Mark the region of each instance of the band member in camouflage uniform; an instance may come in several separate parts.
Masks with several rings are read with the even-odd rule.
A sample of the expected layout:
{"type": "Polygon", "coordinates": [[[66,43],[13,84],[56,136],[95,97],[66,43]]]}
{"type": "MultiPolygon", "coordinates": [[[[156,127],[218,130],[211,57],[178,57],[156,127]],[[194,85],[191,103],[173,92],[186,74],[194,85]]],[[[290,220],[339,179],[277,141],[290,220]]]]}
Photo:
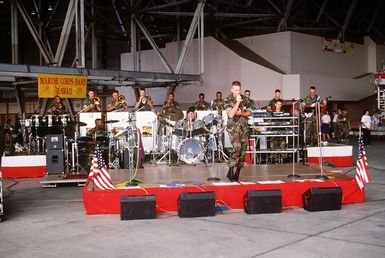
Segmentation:
{"type": "Polygon", "coordinates": [[[309,113],[308,113],[305,125],[306,129],[306,144],[311,144],[309,145],[314,146],[317,142],[317,138],[316,119],[316,115],[315,110],[317,101],[320,101],[320,97],[316,94],[316,90],[315,86],[311,86],[309,89],[309,95],[305,97],[302,104],[303,104],[303,108],[310,108],[311,106],[313,114],[309,113]]]}
{"type": "Polygon", "coordinates": [[[348,140],[349,133],[351,129],[350,124],[348,112],[346,108],[345,108],[342,110],[342,114],[338,115],[337,121],[338,125],[338,141],[346,143],[348,140]]]}
{"type": "Polygon", "coordinates": [[[139,97],[136,103],[135,104],[135,109],[138,111],[151,111],[153,107],[153,102],[151,98],[152,97],[146,96],[146,92],[144,88],[141,88],[139,91],[139,97]]]}
{"type": "Polygon", "coordinates": [[[273,99],[271,99],[266,109],[268,113],[269,112],[274,112],[275,110],[275,106],[278,101],[280,101],[283,105],[284,101],[281,97],[281,91],[278,89],[275,90],[275,95],[273,99]]]}
{"type": "Polygon", "coordinates": [[[94,99],[96,96],[95,92],[93,90],[89,90],[88,95],[88,96],[83,102],[83,112],[100,112],[102,108],[100,102],[95,102],[94,104],[94,99]]]}
{"type": "Polygon", "coordinates": [[[174,92],[173,94],[172,92],[168,94],[168,98],[167,99],[164,103],[163,108],[163,110],[169,108],[173,107],[178,108],[179,108],[179,103],[174,100],[174,92]]]}
{"type": "Polygon", "coordinates": [[[60,96],[56,95],[54,98],[54,100],[48,107],[48,114],[55,115],[62,115],[66,113],[66,108],[64,104],[63,105],[62,100],[60,96]]]}
{"type": "Polygon", "coordinates": [[[256,104],[254,100],[252,100],[250,96],[251,96],[251,92],[250,90],[246,90],[245,89],[244,94],[247,98],[249,98],[251,104],[251,108],[252,110],[256,109],[256,104]]]}
{"type": "Polygon", "coordinates": [[[88,130],[86,134],[87,136],[95,138],[101,136],[107,136],[107,132],[106,130],[102,119],[98,118],[99,119],[95,119],[95,127],[88,130]]]}
{"type": "Polygon", "coordinates": [[[129,108],[125,102],[126,101],[119,101],[119,92],[116,90],[115,89],[112,93],[112,99],[109,103],[107,107],[107,111],[111,111],[124,110],[129,108]]]}
{"type": "Polygon", "coordinates": [[[195,110],[202,111],[210,109],[210,105],[209,103],[205,101],[205,97],[204,93],[200,93],[199,96],[199,101],[198,101],[194,103],[194,107],[197,109],[195,110]]]}
{"type": "Polygon", "coordinates": [[[229,169],[227,177],[230,181],[238,181],[241,169],[244,165],[245,156],[249,135],[249,131],[248,118],[251,114],[251,104],[250,99],[245,96],[241,94],[241,83],[238,81],[234,81],[232,84],[231,91],[232,93],[226,98],[224,108],[227,113],[228,117],[227,124],[227,128],[232,146],[230,151],[229,162],[229,169]],[[236,169],[234,172],[234,168],[236,169]]]}
{"type": "MultiPolygon", "coordinates": [[[[284,150],[286,149],[286,142],[285,137],[273,137],[270,142],[270,148],[271,150],[275,150],[279,148],[279,149],[284,150]]],[[[282,108],[283,103],[282,102],[278,100],[275,105],[275,112],[282,112],[281,108],[282,108]]],[[[275,155],[273,154],[272,156],[274,157],[275,155]]]]}
{"type": "Polygon", "coordinates": [[[214,99],[211,103],[211,109],[213,110],[217,110],[219,115],[221,115],[224,108],[224,100],[222,98],[222,92],[218,91],[216,94],[216,99],[214,99]]]}

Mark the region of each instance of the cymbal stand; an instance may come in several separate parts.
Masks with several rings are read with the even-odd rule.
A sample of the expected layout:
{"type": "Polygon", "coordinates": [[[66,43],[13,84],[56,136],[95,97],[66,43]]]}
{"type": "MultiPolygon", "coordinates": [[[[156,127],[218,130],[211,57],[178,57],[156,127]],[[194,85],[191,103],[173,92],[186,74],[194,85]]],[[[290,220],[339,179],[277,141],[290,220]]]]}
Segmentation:
{"type": "Polygon", "coordinates": [[[119,150],[116,150],[113,148],[117,147],[118,143],[118,141],[114,142],[116,143],[114,144],[113,134],[112,130],[108,130],[109,145],[108,150],[108,158],[109,164],[108,162],[108,167],[112,169],[118,169],[119,167],[119,159],[116,154],[119,150]],[[111,153],[111,150],[113,150],[113,153],[111,153]]]}
{"type": "Polygon", "coordinates": [[[223,121],[221,117],[219,123],[222,126],[218,126],[218,143],[217,147],[218,159],[220,161],[228,162],[229,158],[224,151],[223,139],[224,135],[223,132],[225,129],[225,127],[222,127],[223,123],[223,121]]]}
{"type": "Polygon", "coordinates": [[[76,126],[75,135],[74,134],[75,141],[72,145],[72,158],[71,156],[72,164],[71,173],[75,173],[78,174],[81,172],[85,172],[85,170],[79,163],[79,156],[78,141],[77,141],[79,134],[79,130],[78,126],[76,126]]]}
{"type": "Polygon", "coordinates": [[[170,126],[166,126],[166,130],[167,146],[167,151],[156,163],[156,164],[160,164],[160,162],[168,156],[168,159],[167,164],[170,165],[171,165],[171,149],[172,133],[171,129],[172,130],[170,126]]]}
{"type": "Polygon", "coordinates": [[[66,138],[68,137],[65,135],[65,131],[63,128],[62,132],[63,130],[64,142],[64,148],[65,158],[66,162],[64,171],[67,175],[69,172],[69,165],[70,167],[69,160],[69,151],[68,142],[66,138]]]}

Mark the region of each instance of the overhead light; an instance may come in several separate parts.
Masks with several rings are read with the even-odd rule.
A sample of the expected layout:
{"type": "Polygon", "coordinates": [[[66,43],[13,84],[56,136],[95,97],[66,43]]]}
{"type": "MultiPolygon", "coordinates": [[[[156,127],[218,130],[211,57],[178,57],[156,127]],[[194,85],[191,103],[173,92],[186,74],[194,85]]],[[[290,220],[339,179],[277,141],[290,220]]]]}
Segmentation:
{"type": "Polygon", "coordinates": [[[4,4],[4,1],[2,0],[0,0],[0,4],[4,4]]]}
{"type": "Polygon", "coordinates": [[[35,10],[32,10],[31,13],[31,15],[35,15],[36,14],[35,10]]]}
{"type": "Polygon", "coordinates": [[[52,4],[49,5],[47,10],[50,11],[54,10],[53,9],[51,5],[52,4]]]}

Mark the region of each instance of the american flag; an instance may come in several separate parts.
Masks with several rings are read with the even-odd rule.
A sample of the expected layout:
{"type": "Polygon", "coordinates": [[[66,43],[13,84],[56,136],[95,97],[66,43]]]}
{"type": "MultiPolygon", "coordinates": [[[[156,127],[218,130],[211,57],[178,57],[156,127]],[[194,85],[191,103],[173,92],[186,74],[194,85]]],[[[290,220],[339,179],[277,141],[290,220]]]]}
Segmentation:
{"type": "Polygon", "coordinates": [[[361,137],[359,137],[358,151],[356,169],[356,173],[355,178],[361,190],[364,188],[365,184],[369,182],[370,178],[369,177],[368,170],[368,166],[365,149],[363,141],[361,137]]]}
{"type": "Polygon", "coordinates": [[[95,150],[91,164],[89,176],[88,175],[88,180],[93,182],[95,187],[96,188],[101,190],[114,189],[115,189],[114,185],[112,183],[111,178],[106,165],[102,156],[102,154],[100,150],[99,145],[96,145],[95,150]]]}

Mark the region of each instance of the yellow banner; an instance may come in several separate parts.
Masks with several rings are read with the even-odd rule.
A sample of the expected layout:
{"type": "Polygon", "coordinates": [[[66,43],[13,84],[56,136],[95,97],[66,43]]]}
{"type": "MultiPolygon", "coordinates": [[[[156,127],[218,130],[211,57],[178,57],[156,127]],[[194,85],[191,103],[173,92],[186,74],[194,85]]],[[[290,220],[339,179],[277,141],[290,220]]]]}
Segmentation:
{"type": "Polygon", "coordinates": [[[39,98],[52,98],[58,94],[61,98],[86,98],[87,80],[86,76],[67,75],[47,74],[38,74],[38,94],[39,98]]]}

